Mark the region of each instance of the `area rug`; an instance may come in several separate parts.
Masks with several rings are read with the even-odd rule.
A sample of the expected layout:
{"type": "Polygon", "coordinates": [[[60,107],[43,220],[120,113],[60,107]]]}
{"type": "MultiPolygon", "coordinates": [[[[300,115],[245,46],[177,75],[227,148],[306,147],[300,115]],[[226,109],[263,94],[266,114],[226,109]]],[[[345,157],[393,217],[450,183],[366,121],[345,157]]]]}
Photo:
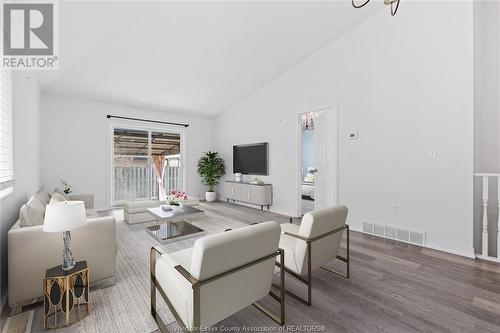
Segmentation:
{"type": "MultiPolygon", "coordinates": [[[[130,225],[120,219],[116,227],[116,238],[118,247],[117,264],[117,271],[114,277],[92,285],[90,294],[91,314],[72,326],[55,332],[93,332],[148,333],[159,329],[150,314],[149,252],[152,246],[159,245],[168,253],[173,252],[193,246],[195,240],[204,235],[166,244],[161,244],[145,231],[145,227],[155,223],[146,223],[130,225]]],[[[210,212],[206,211],[204,215],[191,218],[189,222],[205,231],[205,235],[222,232],[229,227],[233,229],[248,225],[237,220],[210,212]]],[[[32,332],[43,332],[42,321],[43,310],[41,306],[37,306],[32,332]]],[[[162,300],[158,299],[159,311],[166,324],[174,321],[173,317],[167,309],[162,300]]]]}

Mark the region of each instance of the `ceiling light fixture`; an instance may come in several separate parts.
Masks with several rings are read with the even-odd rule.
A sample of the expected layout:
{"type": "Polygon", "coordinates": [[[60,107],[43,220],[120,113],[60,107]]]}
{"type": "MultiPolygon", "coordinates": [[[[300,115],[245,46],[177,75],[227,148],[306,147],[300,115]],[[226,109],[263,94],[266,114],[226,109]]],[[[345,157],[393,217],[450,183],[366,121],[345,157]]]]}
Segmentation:
{"type": "Polygon", "coordinates": [[[317,112],[310,112],[302,115],[302,130],[314,130],[315,126],[315,120],[314,120],[317,116],[318,115],[317,112]]]}
{"type": "MultiPolygon", "coordinates": [[[[401,0],[384,0],[384,4],[392,6],[391,7],[391,15],[394,16],[397,12],[399,7],[400,1],[401,0]]],[[[369,0],[364,1],[362,4],[357,5],[355,2],[355,0],[352,0],[352,4],[354,8],[361,8],[368,4],[371,1],[369,0]]]]}

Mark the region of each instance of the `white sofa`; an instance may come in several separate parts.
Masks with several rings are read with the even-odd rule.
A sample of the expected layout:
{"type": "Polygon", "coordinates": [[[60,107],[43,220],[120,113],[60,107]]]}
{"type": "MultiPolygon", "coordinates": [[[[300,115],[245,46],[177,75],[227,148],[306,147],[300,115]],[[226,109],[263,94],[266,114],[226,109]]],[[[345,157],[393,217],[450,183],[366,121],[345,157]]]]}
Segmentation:
{"type": "MultiPolygon", "coordinates": [[[[143,200],[139,201],[131,201],[123,203],[124,213],[124,219],[127,223],[132,224],[148,222],[154,221],[156,218],[150,213],[146,210],[149,208],[159,207],[161,204],[165,204],[165,201],[153,200],[143,200]]],[[[194,206],[199,204],[199,200],[193,197],[189,196],[187,200],[181,200],[182,204],[186,206],[194,206]]]]}
{"type": "MultiPolygon", "coordinates": [[[[43,231],[43,225],[23,226],[19,219],[10,229],[7,236],[8,246],[8,288],[9,306],[25,305],[42,296],[42,282],[47,269],[61,264],[63,244],[62,233],[49,233],[43,231]]],[[[86,195],[70,195],[71,200],[84,200],[88,216],[87,225],[71,232],[72,238],[72,250],[75,260],[80,261],[86,260],[90,271],[90,278],[91,282],[114,276],[116,269],[116,263],[117,245],[115,235],[115,217],[98,217],[93,207],[93,194],[86,195]]]]}
{"type": "MultiPolygon", "coordinates": [[[[173,253],[167,254],[159,247],[152,247],[151,252],[151,312],[162,332],[169,332],[156,311],[156,288],[160,292],[180,326],[185,330],[195,331],[201,327],[206,328],[253,304],[280,324],[284,325],[284,289],[280,286],[281,295],[271,295],[281,303],[281,313],[279,317],[272,314],[256,302],[271,292],[276,256],[283,256],[283,251],[278,249],[281,228],[275,221],[262,223],[200,238],[195,242],[194,247],[173,253]]],[[[284,273],[281,269],[281,281],[284,282],[284,273]]]]}

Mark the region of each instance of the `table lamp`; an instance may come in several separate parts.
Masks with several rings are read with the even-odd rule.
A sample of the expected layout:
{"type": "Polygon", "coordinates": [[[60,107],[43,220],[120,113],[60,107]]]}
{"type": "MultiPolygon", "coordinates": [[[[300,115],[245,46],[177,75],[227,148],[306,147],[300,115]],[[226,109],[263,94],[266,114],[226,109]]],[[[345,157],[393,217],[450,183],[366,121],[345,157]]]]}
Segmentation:
{"type": "Polygon", "coordinates": [[[70,247],[71,239],[70,231],[81,227],[85,225],[87,221],[84,203],[83,201],[62,201],[47,205],[45,215],[43,227],[43,232],[63,232],[63,237],[64,245],[62,269],[66,271],[73,269],[75,264],[70,247]]]}

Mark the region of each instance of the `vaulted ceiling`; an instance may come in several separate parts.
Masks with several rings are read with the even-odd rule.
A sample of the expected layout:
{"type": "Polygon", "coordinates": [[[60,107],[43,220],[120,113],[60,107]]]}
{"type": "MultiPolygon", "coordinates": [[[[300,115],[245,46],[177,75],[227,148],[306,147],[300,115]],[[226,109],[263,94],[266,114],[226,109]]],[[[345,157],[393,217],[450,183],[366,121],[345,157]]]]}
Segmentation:
{"type": "Polygon", "coordinates": [[[35,73],[43,92],[144,108],[213,116],[217,115],[285,71],[371,16],[383,7],[379,0],[360,10],[353,9],[349,0],[340,1],[242,2],[203,2],[115,1],[106,2],[82,1],[60,2],[60,70],[35,73]]]}

